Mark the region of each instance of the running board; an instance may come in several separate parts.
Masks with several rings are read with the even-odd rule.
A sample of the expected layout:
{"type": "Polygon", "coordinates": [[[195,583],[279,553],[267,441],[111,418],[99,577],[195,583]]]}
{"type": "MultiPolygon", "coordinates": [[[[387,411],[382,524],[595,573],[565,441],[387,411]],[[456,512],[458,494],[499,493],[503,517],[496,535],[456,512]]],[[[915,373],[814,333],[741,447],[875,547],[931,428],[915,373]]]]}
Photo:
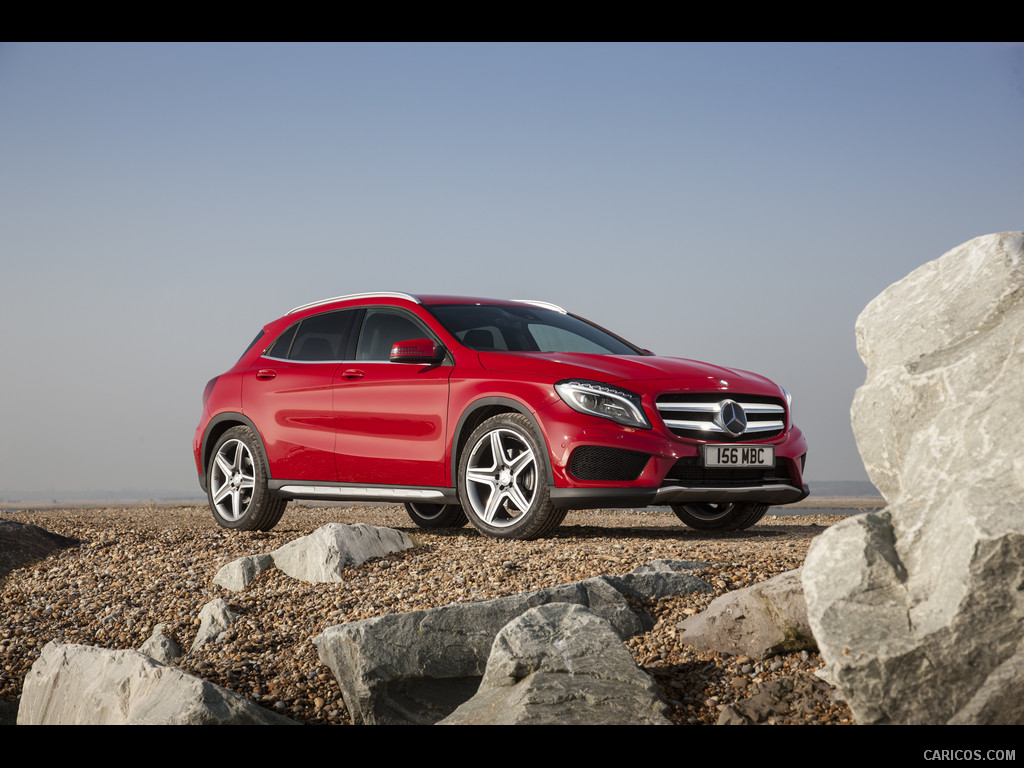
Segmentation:
{"type": "Polygon", "coordinates": [[[435,490],[395,487],[302,485],[290,484],[273,489],[278,496],[289,498],[320,498],[349,501],[375,500],[396,502],[415,501],[445,501],[446,494],[439,490],[435,490]]]}

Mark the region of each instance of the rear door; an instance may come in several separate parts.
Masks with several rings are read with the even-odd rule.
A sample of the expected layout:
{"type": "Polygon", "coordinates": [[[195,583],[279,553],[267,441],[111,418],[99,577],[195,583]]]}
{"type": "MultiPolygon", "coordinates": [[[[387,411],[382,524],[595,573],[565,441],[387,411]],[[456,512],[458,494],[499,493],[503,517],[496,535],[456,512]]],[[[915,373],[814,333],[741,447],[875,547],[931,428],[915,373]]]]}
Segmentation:
{"type": "Polygon", "coordinates": [[[267,350],[247,372],[243,381],[243,410],[260,430],[268,456],[272,478],[328,482],[337,481],[337,472],[334,458],[335,442],[333,403],[333,384],[336,370],[344,359],[351,356],[351,331],[356,323],[358,310],[343,310],[311,316],[289,327],[267,350]]]}

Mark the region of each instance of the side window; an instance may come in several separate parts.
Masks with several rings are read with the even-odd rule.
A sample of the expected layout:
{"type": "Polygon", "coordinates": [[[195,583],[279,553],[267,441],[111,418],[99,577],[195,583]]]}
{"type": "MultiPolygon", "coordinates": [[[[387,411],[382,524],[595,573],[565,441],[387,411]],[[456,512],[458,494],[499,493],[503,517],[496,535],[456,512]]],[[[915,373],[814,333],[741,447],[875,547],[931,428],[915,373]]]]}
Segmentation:
{"type": "Polygon", "coordinates": [[[359,335],[355,356],[357,360],[378,361],[389,361],[392,347],[398,341],[420,338],[433,338],[433,334],[406,314],[390,309],[372,307],[367,309],[359,335]]]}
{"type": "Polygon", "coordinates": [[[287,359],[289,350],[296,331],[299,324],[297,323],[291,326],[283,333],[278,338],[274,343],[264,354],[265,357],[280,359],[287,359]]]}
{"type": "Polygon", "coordinates": [[[310,362],[343,360],[347,357],[351,329],[355,318],[355,311],[344,310],[316,315],[305,319],[287,329],[267,352],[266,357],[310,362]]]}

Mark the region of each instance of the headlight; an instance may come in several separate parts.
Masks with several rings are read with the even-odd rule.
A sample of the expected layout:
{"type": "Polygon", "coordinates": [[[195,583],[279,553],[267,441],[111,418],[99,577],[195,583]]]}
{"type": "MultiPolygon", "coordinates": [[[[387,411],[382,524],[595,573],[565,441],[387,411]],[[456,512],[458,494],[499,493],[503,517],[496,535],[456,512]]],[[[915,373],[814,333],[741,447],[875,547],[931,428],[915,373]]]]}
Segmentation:
{"type": "Polygon", "coordinates": [[[582,380],[567,380],[555,384],[555,389],[564,402],[576,411],[609,419],[623,425],[651,429],[650,424],[644,413],[639,396],[629,391],[598,382],[582,380]]]}

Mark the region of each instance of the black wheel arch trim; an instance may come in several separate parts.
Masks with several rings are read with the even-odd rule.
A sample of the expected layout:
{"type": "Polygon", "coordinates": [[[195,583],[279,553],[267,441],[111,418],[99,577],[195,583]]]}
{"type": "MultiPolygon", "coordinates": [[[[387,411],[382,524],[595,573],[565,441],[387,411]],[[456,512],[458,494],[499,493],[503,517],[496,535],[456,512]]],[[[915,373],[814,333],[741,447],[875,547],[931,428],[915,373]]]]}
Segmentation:
{"type": "MultiPolygon", "coordinates": [[[[450,467],[453,484],[457,484],[459,458],[460,454],[457,448],[462,441],[462,437],[466,427],[466,422],[476,413],[482,409],[498,407],[505,411],[512,411],[524,416],[529,420],[538,438],[543,442],[546,453],[543,463],[548,485],[554,490],[554,478],[551,466],[550,450],[545,434],[533,412],[521,402],[511,398],[496,396],[482,398],[474,401],[465,409],[459,419],[453,433],[450,467]]],[[[466,435],[467,440],[472,429],[466,435]]]]}
{"type": "Polygon", "coordinates": [[[211,442],[210,437],[215,432],[218,436],[232,427],[222,429],[214,429],[219,425],[226,423],[233,425],[243,425],[249,427],[257,437],[265,461],[268,481],[272,479],[272,475],[269,463],[266,459],[267,454],[260,430],[256,426],[250,419],[238,412],[223,412],[210,419],[205,428],[202,440],[200,453],[202,460],[202,469],[199,475],[200,486],[205,492],[208,488],[207,468],[215,439],[211,442]]]}

